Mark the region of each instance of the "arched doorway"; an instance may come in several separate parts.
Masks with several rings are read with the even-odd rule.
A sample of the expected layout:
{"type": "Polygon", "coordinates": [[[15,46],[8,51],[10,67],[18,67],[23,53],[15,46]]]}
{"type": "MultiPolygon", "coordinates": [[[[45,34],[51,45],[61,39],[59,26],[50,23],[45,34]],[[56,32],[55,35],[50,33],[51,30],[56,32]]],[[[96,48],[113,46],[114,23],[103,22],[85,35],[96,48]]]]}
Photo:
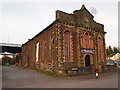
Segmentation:
{"type": "Polygon", "coordinates": [[[90,55],[86,55],[85,58],[85,64],[86,68],[88,66],[90,66],[90,55]]]}

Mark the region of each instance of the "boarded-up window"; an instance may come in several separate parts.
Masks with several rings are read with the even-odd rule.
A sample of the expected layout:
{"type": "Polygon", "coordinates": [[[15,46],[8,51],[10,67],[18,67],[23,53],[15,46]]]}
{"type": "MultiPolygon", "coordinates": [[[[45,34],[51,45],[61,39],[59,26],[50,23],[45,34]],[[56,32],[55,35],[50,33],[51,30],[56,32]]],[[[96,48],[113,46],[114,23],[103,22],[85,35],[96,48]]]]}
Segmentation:
{"type": "Polygon", "coordinates": [[[42,48],[41,47],[42,51],[41,54],[42,52],[42,57],[41,61],[44,61],[45,49],[45,41],[43,41],[42,48]]]}
{"type": "Polygon", "coordinates": [[[99,60],[103,60],[103,54],[102,56],[103,50],[103,41],[101,37],[98,37],[98,52],[99,60]]]}
{"type": "Polygon", "coordinates": [[[93,41],[92,36],[88,33],[87,32],[81,36],[81,48],[86,48],[93,49],[94,44],[93,41]]]}
{"type": "Polygon", "coordinates": [[[64,46],[65,50],[64,48],[65,52],[65,59],[66,61],[71,60],[71,55],[72,51],[71,53],[72,49],[71,42],[72,42],[71,37],[71,33],[68,31],[67,30],[64,34],[64,46]]]}
{"type": "Polygon", "coordinates": [[[87,49],[89,46],[89,34],[87,33],[85,33],[85,43],[87,45],[85,45],[87,49]]]}
{"type": "Polygon", "coordinates": [[[36,62],[38,62],[39,58],[39,41],[36,45],[36,62]]]}
{"type": "Polygon", "coordinates": [[[89,39],[89,48],[92,49],[93,49],[94,43],[93,42],[92,35],[89,39]]]}
{"type": "Polygon", "coordinates": [[[53,40],[50,35],[49,40],[49,51],[48,49],[49,55],[49,61],[53,60],[52,59],[52,46],[53,40]]]}
{"type": "Polygon", "coordinates": [[[83,35],[81,38],[81,47],[84,48],[85,48],[85,39],[83,35]]]}

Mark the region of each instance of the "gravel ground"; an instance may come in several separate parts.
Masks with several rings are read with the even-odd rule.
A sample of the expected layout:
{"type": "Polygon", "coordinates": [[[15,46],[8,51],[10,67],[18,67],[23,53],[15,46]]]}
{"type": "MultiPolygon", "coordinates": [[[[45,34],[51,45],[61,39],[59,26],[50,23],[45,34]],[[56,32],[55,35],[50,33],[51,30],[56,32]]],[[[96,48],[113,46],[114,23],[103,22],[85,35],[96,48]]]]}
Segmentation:
{"type": "Polygon", "coordinates": [[[96,79],[94,74],[84,75],[69,77],[60,77],[50,76],[43,74],[38,73],[32,70],[30,70],[18,68],[14,66],[6,66],[1,70],[3,70],[2,77],[2,87],[5,88],[118,88],[118,73],[116,72],[105,73],[101,73],[100,72],[99,77],[100,78],[96,79]]]}

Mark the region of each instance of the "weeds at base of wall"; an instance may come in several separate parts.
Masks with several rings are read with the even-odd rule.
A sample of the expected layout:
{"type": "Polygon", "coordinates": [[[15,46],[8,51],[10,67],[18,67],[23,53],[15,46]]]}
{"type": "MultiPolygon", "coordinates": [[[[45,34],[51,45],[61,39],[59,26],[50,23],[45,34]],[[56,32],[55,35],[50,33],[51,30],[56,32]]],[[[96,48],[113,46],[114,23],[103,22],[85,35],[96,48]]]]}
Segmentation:
{"type": "Polygon", "coordinates": [[[19,68],[25,69],[32,70],[36,72],[41,74],[45,74],[51,76],[57,76],[58,77],[63,76],[63,75],[52,72],[46,71],[41,70],[33,68],[27,68],[29,67],[24,68],[20,66],[16,66],[19,68]]]}
{"type": "MultiPolygon", "coordinates": [[[[80,73],[76,75],[67,74],[65,75],[60,74],[52,72],[46,71],[41,70],[33,68],[27,68],[29,67],[24,68],[21,66],[17,66],[17,68],[25,69],[30,70],[32,70],[40,74],[45,74],[50,76],[63,77],[67,77],[80,76],[91,74],[94,74],[96,72],[85,72],[87,73],[83,72],[85,73],[80,73]]],[[[113,71],[115,70],[106,70],[108,71],[99,72],[101,73],[114,72],[119,72],[117,70],[113,71]]]]}
{"type": "Polygon", "coordinates": [[[52,72],[40,70],[36,69],[31,69],[34,70],[38,73],[41,73],[52,76],[61,76],[63,75],[52,72]]]}
{"type": "Polygon", "coordinates": [[[23,69],[23,67],[21,66],[17,66],[15,67],[23,69]]]}

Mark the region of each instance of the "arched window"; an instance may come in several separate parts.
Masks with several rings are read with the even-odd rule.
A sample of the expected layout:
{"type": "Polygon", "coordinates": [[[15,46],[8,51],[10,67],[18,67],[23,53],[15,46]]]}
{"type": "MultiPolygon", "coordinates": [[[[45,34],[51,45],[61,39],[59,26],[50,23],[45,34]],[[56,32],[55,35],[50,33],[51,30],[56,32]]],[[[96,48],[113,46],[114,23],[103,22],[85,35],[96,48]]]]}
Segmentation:
{"type": "Polygon", "coordinates": [[[36,45],[36,62],[38,62],[39,58],[39,41],[36,45]]]}
{"type": "Polygon", "coordinates": [[[85,45],[87,49],[89,46],[89,34],[87,33],[85,33],[85,45]]]}
{"type": "Polygon", "coordinates": [[[85,48],[85,39],[83,35],[81,37],[81,47],[84,48],[85,48]]]}
{"type": "Polygon", "coordinates": [[[44,40],[42,46],[41,50],[42,48],[41,55],[42,53],[41,57],[41,61],[44,61],[45,49],[45,41],[44,40]]]}
{"type": "Polygon", "coordinates": [[[94,45],[93,41],[92,36],[90,36],[89,41],[89,48],[92,49],[93,49],[93,43],[94,45]]]}
{"type": "Polygon", "coordinates": [[[64,44],[65,56],[65,60],[67,61],[71,59],[71,48],[72,50],[71,45],[71,35],[69,31],[65,31],[64,34],[64,44]]]}
{"type": "Polygon", "coordinates": [[[98,40],[98,55],[99,53],[98,57],[99,55],[99,60],[103,60],[103,54],[102,56],[103,48],[103,41],[101,37],[99,35],[98,40]]]}
{"type": "Polygon", "coordinates": [[[49,54],[49,61],[52,61],[52,44],[54,44],[54,37],[53,39],[50,35],[49,40],[49,52],[48,50],[49,54]]]}
{"type": "Polygon", "coordinates": [[[81,48],[86,48],[93,49],[93,43],[94,45],[93,40],[91,35],[90,37],[90,34],[86,32],[81,36],[81,48]]]}

